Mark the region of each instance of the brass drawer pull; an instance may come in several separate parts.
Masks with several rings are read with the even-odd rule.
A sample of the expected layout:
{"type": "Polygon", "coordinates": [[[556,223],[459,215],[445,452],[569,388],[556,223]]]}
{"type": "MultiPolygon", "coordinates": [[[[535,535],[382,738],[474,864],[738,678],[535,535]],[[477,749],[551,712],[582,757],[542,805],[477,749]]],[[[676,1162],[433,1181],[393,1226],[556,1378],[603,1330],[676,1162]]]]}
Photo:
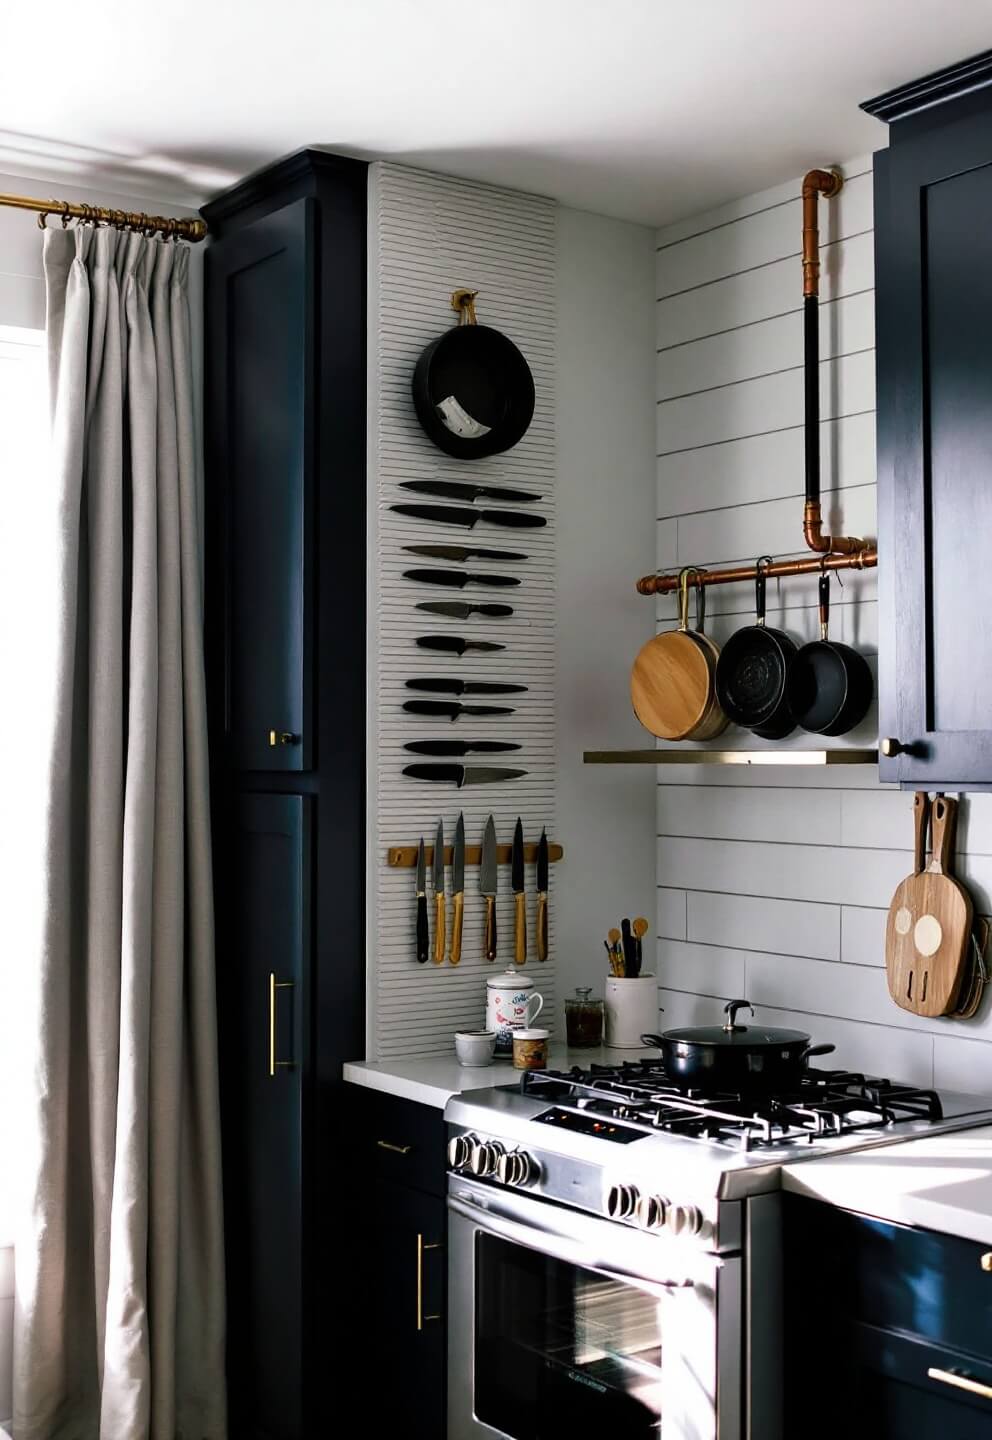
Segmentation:
{"type": "Polygon", "coordinates": [[[270,1078],[274,1078],[279,1068],[293,1068],[293,1060],[280,1060],[276,1058],[276,991],[283,989],[291,989],[295,986],[293,981],[278,982],[274,973],[270,972],[269,979],[269,1046],[268,1071],[270,1078]]]}
{"type": "Polygon", "coordinates": [[[412,1145],[400,1145],[380,1139],[376,1142],[378,1148],[402,1155],[406,1155],[410,1153],[412,1149],[412,1145]]]}
{"type": "Polygon", "coordinates": [[[983,1254],[980,1258],[980,1267],[984,1273],[992,1273],[992,1251],[983,1254]]]}
{"type": "Polygon", "coordinates": [[[269,745],[272,749],[281,746],[285,747],[293,745],[299,742],[300,736],[293,732],[281,732],[274,729],[270,729],[269,734],[269,745]]]}
{"type": "Polygon", "coordinates": [[[425,1243],[422,1233],[418,1233],[417,1237],[416,1254],[417,1332],[422,1331],[426,1322],[436,1322],[442,1319],[441,1314],[423,1314],[423,1256],[426,1251],[438,1250],[444,1248],[440,1242],[425,1243]]]}
{"type": "Polygon", "coordinates": [[[971,1378],[953,1371],[948,1371],[934,1367],[930,1367],[927,1372],[928,1378],[966,1391],[992,1401],[992,1386],[986,1385],[971,1378]]]}

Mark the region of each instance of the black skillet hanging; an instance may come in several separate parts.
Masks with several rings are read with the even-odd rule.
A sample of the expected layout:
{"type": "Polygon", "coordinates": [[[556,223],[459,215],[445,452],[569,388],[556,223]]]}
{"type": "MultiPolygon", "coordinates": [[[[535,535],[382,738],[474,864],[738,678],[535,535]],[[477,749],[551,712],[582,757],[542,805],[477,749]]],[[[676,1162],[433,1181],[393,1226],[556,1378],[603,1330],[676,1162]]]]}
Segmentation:
{"type": "Polygon", "coordinates": [[[803,645],[797,652],[790,667],[787,685],[787,700],[798,725],[809,732],[833,736],[845,734],[859,724],[868,711],[873,695],[873,677],[866,659],[851,647],[828,638],[830,583],[824,562],[818,586],[821,639],[803,645]]]}
{"type": "Polygon", "coordinates": [[[756,624],[736,631],[723,647],[716,671],[717,696],[725,713],[733,723],[751,730],[762,739],[781,739],[796,727],[786,696],[787,672],[798,646],[782,631],[767,626],[765,620],[766,565],[771,563],[771,556],[763,556],[756,562],[756,624]]]}
{"type": "Polygon", "coordinates": [[[412,381],[412,393],[418,419],[430,439],[446,453],[467,461],[506,451],[525,435],[534,413],[535,391],[531,371],[521,351],[501,332],[477,323],[474,302],[477,292],[457,289],[451,297],[452,308],[459,312],[459,323],[428,345],[417,362],[412,381]]]}

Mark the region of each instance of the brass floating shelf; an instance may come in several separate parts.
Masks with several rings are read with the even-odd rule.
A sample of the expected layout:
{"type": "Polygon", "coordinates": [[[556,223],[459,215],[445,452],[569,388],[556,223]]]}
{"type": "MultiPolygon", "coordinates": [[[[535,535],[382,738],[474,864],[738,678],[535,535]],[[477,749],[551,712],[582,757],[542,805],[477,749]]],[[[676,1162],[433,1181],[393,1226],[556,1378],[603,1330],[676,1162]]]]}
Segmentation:
{"type": "Polygon", "coordinates": [[[816,750],[760,750],[704,749],[696,750],[664,749],[585,751],[583,758],[585,764],[686,765],[709,764],[747,766],[782,766],[803,767],[877,764],[879,751],[872,749],[850,749],[832,748],[816,750]]]}
{"type": "MultiPolygon", "coordinates": [[[[390,868],[412,868],[416,866],[418,857],[418,845],[390,846],[387,851],[387,863],[390,868]]],[[[481,845],[465,845],[465,866],[479,865],[481,861],[481,845]]],[[[555,863],[563,859],[564,851],[560,844],[548,842],[548,863],[555,863]]],[[[499,844],[497,848],[497,864],[508,865],[511,860],[511,845],[499,844]]],[[[526,864],[536,864],[538,852],[538,844],[524,844],[524,859],[526,864]]],[[[444,855],[445,866],[451,866],[453,858],[453,847],[446,844],[444,855]]],[[[433,863],[433,845],[425,844],[425,861],[428,867],[433,863]]]]}

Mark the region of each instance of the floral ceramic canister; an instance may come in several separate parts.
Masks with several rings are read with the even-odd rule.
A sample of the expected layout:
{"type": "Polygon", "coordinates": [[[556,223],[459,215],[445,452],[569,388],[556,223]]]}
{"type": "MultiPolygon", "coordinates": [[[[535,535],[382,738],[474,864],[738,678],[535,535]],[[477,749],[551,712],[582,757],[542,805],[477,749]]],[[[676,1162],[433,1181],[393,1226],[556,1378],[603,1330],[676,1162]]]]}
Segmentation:
{"type": "Polygon", "coordinates": [[[509,967],[503,974],[487,979],[486,1029],[496,1032],[496,1054],[512,1055],[512,1034],[514,1030],[530,1027],[543,1009],[544,997],[534,989],[534,980],[509,967]]]}

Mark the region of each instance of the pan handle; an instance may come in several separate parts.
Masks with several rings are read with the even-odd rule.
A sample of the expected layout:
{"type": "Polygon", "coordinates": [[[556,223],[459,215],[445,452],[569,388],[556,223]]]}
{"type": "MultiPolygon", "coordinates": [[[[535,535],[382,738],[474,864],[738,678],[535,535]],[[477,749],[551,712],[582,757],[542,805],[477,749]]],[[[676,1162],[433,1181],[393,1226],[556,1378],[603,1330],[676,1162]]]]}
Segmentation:
{"type": "Polygon", "coordinates": [[[696,631],[701,634],[705,633],[706,595],[705,586],[701,578],[703,572],[696,569],[693,573],[696,592],[696,631]]]}
{"type": "Polygon", "coordinates": [[[772,558],[769,554],[759,558],[756,563],[755,586],[756,625],[763,628],[766,623],[766,581],[765,566],[772,564],[772,558]]]}
{"type": "Polygon", "coordinates": [[[821,1044],[809,1046],[803,1051],[801,1058],[801,1064],[805,1066],[811,1057],[833,1053],[837,1049],[834,1043],[822,1043],[821,1044]]]}
{"type": "Polygon", "coordinates": [[[829,629],[830,583],[830,578],[825,568],[822,568],[818,588],[820,637],[822,641],[827,641],[829,629]]]}

